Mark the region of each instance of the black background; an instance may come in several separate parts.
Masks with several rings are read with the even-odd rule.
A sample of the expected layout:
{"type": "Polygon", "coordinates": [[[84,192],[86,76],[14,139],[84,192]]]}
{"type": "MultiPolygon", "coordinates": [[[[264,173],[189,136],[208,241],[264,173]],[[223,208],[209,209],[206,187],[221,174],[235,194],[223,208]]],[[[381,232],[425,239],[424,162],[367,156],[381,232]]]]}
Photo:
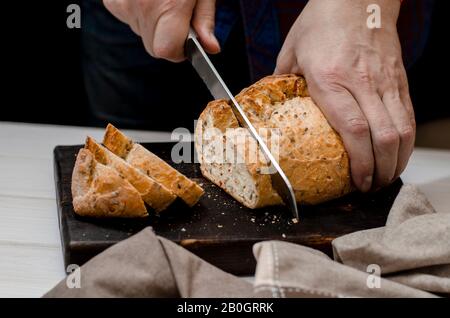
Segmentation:
{"type": "MultiPolygon", "coordinates": [[[[66,28],[67,4],[79,2],[74,0],[49,0],[45,1],[2,1],[2,67],[2,102],[0,114],[0,121],[10,121],[33,122],[76,125],[88,125],[89,110],[85,96],[80,64],[80,30],[66,28]]],[[[438,0],[435,8],[431,32],[426,49],[422,57],[409,71],[410,90],[419,123],[428,120],[450,116],[450,106],[447,101],[449,60],[447,46],[450,30],[448,23],[449,1],[438,0]]]]}

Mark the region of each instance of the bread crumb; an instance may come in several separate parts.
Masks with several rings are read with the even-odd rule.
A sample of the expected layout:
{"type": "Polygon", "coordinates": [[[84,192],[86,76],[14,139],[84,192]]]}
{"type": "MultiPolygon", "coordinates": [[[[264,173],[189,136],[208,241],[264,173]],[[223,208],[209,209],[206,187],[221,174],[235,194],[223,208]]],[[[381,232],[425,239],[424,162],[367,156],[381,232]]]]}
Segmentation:
{"type": "Polygon", "coordinates": [[[292,222],[295,224],[296,224],[300,221],[296,218],[292,218],[292,222]]]}
{"type": "Polygon", "coordinates": [[[181,231],[184,232],[187,230],[185,228],[181,228],[181,231]]]}
{"type": "Polygon", "coordinates": [[[255,218],[253,217],[249,220],[251,220],[251,222],[255,223],[255,218]]]}
{"type": "Polygon", "coordinates": [[[286,238],[286,236],[283,232],[282,237],[285,238],[286,238]]]}
{"type": "Polygon", "coordinates": [[[218,228],[222,228],[224,226],[220,224],[217,225],[218,228]]]}

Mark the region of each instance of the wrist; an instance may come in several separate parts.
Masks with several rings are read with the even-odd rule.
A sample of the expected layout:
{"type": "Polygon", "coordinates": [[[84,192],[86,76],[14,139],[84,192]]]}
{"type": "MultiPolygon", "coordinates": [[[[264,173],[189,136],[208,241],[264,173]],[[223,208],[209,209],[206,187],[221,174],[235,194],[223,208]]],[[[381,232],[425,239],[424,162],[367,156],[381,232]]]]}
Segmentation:
{"type": "Polygon", "coordinates": [[[367,14],[370,14],[367,12],[369,7],[374,4],[379,6],[382,22],[392,23],[396,24],[398,19],[399,14],[402,0],[361,0],[365,6],[364,8],[367,14]]]}
{"type": "Polygon", "coordinates": [[[381,19],[388,23],[392,22],[396,23],[399,15],[402,0],[309,0],[307,6],[308,7],[314,7],[320,10],[333,11],[338,14],[343,12],[346,17],[360,18],[367,18],[371,11],[368,12],[371,6],[376,5],[380,8],[381,19]]]}
{"type": "Polygon", "coordinates": [[[351,0],[349,1],[345,0],[341,0],[347,2],[348,5],[353,6],[351,10],[359,10],[361,19],[360,21],[366,23],[369,19],[375,15],[379,15],[379,19],[381,23],[381,29],[390,32],[396,32],[397,22],[399,15],[401,4],[401,0],[351,0]]]}

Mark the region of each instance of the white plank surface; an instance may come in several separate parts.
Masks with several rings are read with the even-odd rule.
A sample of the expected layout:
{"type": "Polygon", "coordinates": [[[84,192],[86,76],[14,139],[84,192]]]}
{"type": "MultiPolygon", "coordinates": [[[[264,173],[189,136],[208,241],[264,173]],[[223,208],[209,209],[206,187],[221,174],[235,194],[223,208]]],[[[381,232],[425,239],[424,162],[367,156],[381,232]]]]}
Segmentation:
{"type": "Polygon", "coordinates": [[[65,275],[63,265],[62,255],[60,247],[51,247],[39,246],[31,244],[16,244],[5,242],[0,242],[0,297],[40,297],[60,281],[65,275]]]}
{"type": "MultiPolygon", "coordinates": [[[[13,157],[22,157],[35,159],[40,158],[48,159],[52,158],[54,146],[61,145],[82,144],[88,135],[98,140],[102,140],[104,129],[83,127],[75,127],[51,125],[41,125],[33,124],[0,122],[0,143],[3,147],[0,150],[0,156],[13,157]]],[[[128,135],[136,141],[159,142],[170,141],[170,133],[166,132],[152,132],[144,131],[124,130],[128,135]]]]}
{"type": "MultiPolygon", "coordinates": [[[[103,129],[11,123],[0,122],[0,297],[39,297],[65,276],[59,235],[53,177],[53,148],[57,145],[82,144],[87,134],[101,140],[103,129]]],[[[416,149],[402,178],[406,182],[418,185],[437,210],[450,212],[450,151],[440,151],[428,149],[416,149]]],[[[130,136],[138,141],[156,142],[170,140],[170,133],[158,132],[126,131],[130,136]]]]}
{"type": "Polygon", "coordinates": [[[416,184],[427,197],[433,206],[437,211],[450,213],[450,151],[420,148],[416,148],[411,157],[407,168],[402,175],[402,180],[406,183],[416,184]]]}

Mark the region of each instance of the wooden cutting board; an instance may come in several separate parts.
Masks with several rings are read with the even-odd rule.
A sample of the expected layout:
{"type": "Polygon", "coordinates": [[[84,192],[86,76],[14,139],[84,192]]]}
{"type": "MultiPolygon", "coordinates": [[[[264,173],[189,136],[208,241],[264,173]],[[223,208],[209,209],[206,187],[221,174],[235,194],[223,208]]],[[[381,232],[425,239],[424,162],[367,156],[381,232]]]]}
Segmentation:
{"type": "Polygon", "coordinates": [[[110,246],[133,235],[145,227],[151,226],[157,234],[181,245],[207,261],[230,273],[243,275],[254,274],[255,264],[251,249],[254,243],[265,240],[285,240],[318,249],[330,255],[332,254],[331,241],[335,238],[356,231],[383,226],[393,202],[402,184],[400,180],[379,192],[366,195],[355,193],[334,201],[315,206],[301,207],[300,213],[301,221],[296,224],[291,222],[292,217],[284,207],[280,206],[251,210],[244,207],[219,188],[202,177],[198,164],[188,163],[175,164],[169,159],[173,143],[142,144],[181,172],[201,184],[205,190],[205,194],[196,206],[189,208],[178,200],[160,217],[152,216],[145,219],[95,219],[77,216],[73,211],[71,191],[71,176],[77,153],[82,146],[57,146],[54,150],[54,162],[59,222],[65,265],[72,264],[81,265],[110,246]]]}

